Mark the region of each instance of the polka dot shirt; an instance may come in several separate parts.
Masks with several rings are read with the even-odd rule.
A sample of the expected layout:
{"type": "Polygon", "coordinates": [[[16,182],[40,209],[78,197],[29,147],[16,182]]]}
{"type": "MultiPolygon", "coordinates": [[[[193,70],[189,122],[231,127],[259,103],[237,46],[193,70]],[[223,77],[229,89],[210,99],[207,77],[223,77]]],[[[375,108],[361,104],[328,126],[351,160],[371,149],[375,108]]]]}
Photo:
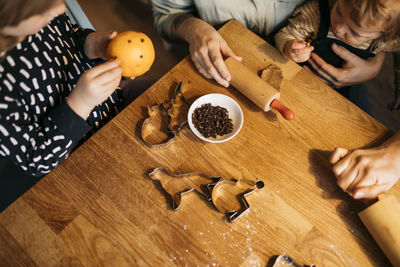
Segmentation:
{"type": "Polygon", "coordinates": [[[30,175],[42,176],[58,166],[62,161],[66,159],[75,146],[100,128],[123,108],[122,95],[118,89],[103,103],[95,107],[86,121],[73,112],[66,103],[66,99],[75,86],[81,74],[95,65],[95,61],[89,60],[84,53],[83,45],[87,35],[93,31],[75,27],[71,24],[67,15],[63,14],[55,18],[50,24],[34,35],[29,36],[12,50],[8,52],[6,57],[0,64],[0,156],[8,158],[30,175]]]}

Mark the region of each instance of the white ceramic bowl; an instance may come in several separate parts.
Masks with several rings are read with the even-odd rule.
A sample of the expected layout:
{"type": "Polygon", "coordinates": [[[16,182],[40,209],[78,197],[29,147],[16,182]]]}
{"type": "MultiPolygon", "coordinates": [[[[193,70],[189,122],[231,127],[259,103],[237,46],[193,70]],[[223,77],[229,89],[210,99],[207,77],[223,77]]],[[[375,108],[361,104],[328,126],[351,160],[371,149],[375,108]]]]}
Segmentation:
{"type": "Polygon", "coordinates": [[[232,98],[222,94],[217,94],[209,94],[199,97],[190,107],[188,114],[188,123],[190,128],[195,135],[201,139],[208,142],[217,143],[221,143],[229,140],[233,138],[241,130],[243,123],[243,113],[238,103],[232,98]],[[231,133],[222,136],[218,136],[215,138],[207,138],[202,135],[195,127],[192,121],[192,115],[195,109],[209,102],[213,106],[219,106],[227,109],[229,118],[232,119],[233,129],[231,133]]]}

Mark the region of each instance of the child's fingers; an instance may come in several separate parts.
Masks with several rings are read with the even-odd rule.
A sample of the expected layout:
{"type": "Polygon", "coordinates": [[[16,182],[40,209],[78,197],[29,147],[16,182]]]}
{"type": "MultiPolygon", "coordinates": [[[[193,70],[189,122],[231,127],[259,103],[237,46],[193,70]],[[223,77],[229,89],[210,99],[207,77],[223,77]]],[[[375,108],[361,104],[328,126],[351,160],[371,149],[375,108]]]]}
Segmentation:
{"type": "Polygon", "coordinates": [[[310,58],[311,52],[313,49],[313,47],[304,47],[306,48],[292,50],[292,59],[293,59],[297,62],[304,62],[308,60],[310,58]]]}
{"type": "Polygon", "coordinates": [[[301,40],[294,40],[291,47],[293,48],[291,49],[301,49],[307,47],[307,43],[301,40]]]}
{"type": "Polygon", "coordinates": [[[312,51],[314,50],[314,47],[303,47],[305,48],[297,49],[292,50],[298,55],[308,55],[310,56],[312,51]]]}
{"type": "Polygon", "coordinates": [[[116,58],[111,60],[96,66],[87,71],[87,75],[91,77],[92,78],[94,78],[103,73],[120,65],[120,60],[116,58]]]}
{"type": "Polygon", "coordinates": [[[108,36],[110,40],[116,37],[118,33],[117,31],[110,31],[108,35],[108,36]]]}
{"type": "Polygon", "coordinates": [[[96,77],[96,83],[102,85],[108,83],[117,79],[121,79],[122,75],[122,70],[120,66],[116,66],[115,68],[110,69],[107,71],[102,73],[96,77]]]}
{"type": "Polygon", "coordinates": [[[114,79],[109,81],[101,85],[104,90],[103,93],[104,91],[108,92],[112,91],[111,92],[117,89],[120,81],[116,78],[114,79]]]}

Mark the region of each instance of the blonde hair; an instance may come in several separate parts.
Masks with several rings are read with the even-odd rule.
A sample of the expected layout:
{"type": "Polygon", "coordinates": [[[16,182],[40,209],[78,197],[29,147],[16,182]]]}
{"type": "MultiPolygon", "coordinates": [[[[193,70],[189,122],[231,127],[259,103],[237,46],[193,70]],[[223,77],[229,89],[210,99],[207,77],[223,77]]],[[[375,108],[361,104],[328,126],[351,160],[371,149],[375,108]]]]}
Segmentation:
{"type": "Polygon", "coordinates": [[[351,12],[351,17],[354,23],[355,23],[360,27],[366,27],[380,30],[382,34],[380,41],[385,42],[389,42],[394,41],[400,38],[400,0],[352,0],[353,5],[353,9],[351,12]]]}
{"type": "Polygon", "coordinates": [[[65,0],[32,0],[28,1],[24,0],[0,0],[0,61],[5,58],[6,52],[14,48],[16,44],[20,41],[20,37],[12,36],[8,36],[1,33],[1,29],[7,26],[16,26],[24,20],[35,15],[43,13],[57,4],[65,0]]]}

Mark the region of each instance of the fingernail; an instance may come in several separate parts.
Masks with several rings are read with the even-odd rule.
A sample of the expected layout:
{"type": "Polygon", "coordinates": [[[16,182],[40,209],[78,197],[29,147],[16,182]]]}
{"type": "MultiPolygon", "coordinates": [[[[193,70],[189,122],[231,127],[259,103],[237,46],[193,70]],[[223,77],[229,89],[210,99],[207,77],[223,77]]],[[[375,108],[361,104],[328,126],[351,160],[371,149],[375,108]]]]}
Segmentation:
{"type": "Polygon", "coordinates": [[[333,43],[332,46],[332,48],[337,48],[337,44],[335,43],[333,43]]]}
{"type": "Polygon", "coordinates": [[[364,192],[360,191],[356,192],[353,196],[353,197],[359,199],[357,198],[362,198],[364,196],[364,192]]]}

